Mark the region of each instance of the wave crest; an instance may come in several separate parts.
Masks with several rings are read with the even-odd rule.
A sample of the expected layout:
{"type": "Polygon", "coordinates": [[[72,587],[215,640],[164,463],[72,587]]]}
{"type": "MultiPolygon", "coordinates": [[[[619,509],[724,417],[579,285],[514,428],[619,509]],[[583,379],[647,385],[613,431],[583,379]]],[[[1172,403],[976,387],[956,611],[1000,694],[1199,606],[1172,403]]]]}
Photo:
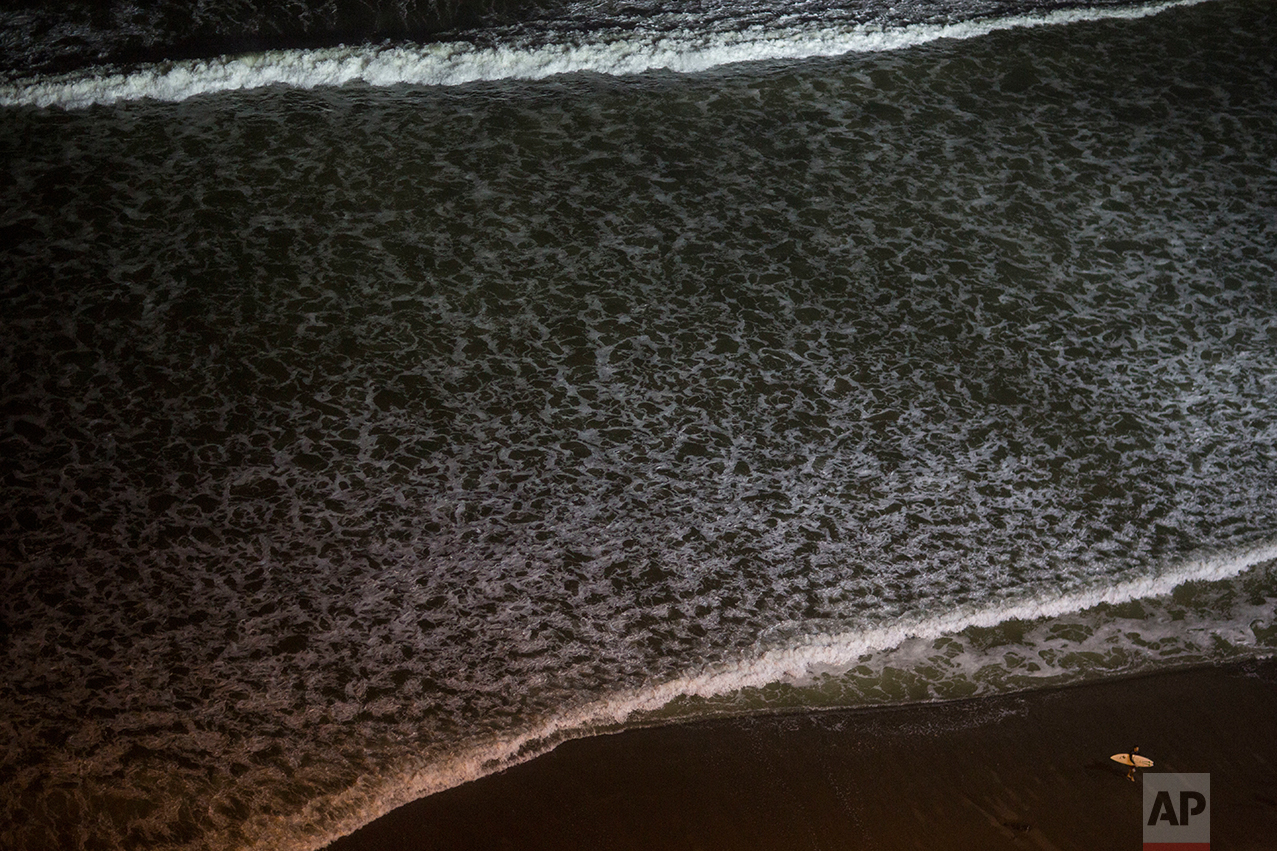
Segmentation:
{"type": "Polygon", "coordinates": [[[1180,6],[1194,5],[1206,0],[1172,0],[1156,4],[1110,8],[1069,9],[943,24],[913,24],[895,28],[855,24],[828,25],[806,22],[773,28],[755,24],[716,34],[693,30],[618,29],[592,33],[586,41],[570,35],[540,43],[479,46],[458,42],[413,45],[341,47],[306,50],[287,50],[149,65],[121,74],[92,69],[63,75],[38,77],[0,84],[0,105],[78,109],[146,98],[174,102],[201,95],[278,86],[308,89],[360,83],[380,87],[398,85],[452,86],[483,81],[540,79],[583,71],[619,77],[659,70],[688,73],[741,62],[792,60],[904,49],[940,39],[968,39],[1007,29],[1111,19],[1141,18],[1180,6]]]}
{"type": "MultiPolygon", "coordinates": [[[[569,709],[519,732],[467,748],[441,761],[411,768],[394,777],[360,783],[335,798],[312,802],[294,823],[264,822],[248,831],[259,838],[253,849],[310,849],[323,846],[402,805],[528,761],[569,740],[616,731],[625,727],[695,717],[787,708],[776,703],[748,706],[748,701],[714,700],[779,684],[818,685],[820,680],[855,673],[873,665],[867,676],[880,679],[895,666],[922,668],[922,676],[953,676],[953,671],[927,674],[925,667],[937,653],[948,658],[961,676],[982,678],[981,667],[995,657],[1016,668],[1016,647],[1034,643],[1026,633],[1057,636],[1063,633],[1084,665],[1096,659],[1095,646],[1124,643],[1136,650],[1156,645],[1157,622],[1184,616],[1176,607],[1195,608],[1170,596],[1195,583],[1228,583],[1267,565],[1277,567],[1277,544],[1266,544],[1240,553],[1197,559],[1159,573],[1111,585],[893,624],[869,630],[810,636],[784,646],[762,649],[752,657],[569,709]],[[1019,632],[1019,640],[989,648],[953,651],[953,644],[979,644],[972,631],[1034,621],[1019,632]],[[1134,618],[1120,616],[1111,608],[1141,601],[1154,611],[1134,618]],[[1089,626],[1059,621],[1063,617],[1094,612],[1089,626]],[[304,837],[306,825],[323,825],[323,839],[304,837]],[[1079,629],[1094,641],[1076,640],[1079,629]]],[[[1199,604],[1200,622],[1175,621],[1172,631],[1178,636],[1198,631],[1209,642],[1245,641],[1245,632],[1261,642],[1232,650],[1235,657],[1277,650],[1277,623],[1272,623],[1272,576],[1261,579],[1263,601],[1235,605],[1227,622],[1216,620],[1217,599],[1199,604]]],[[[1231,655],[1217,646],[1192,649],[1180,644],[1165,653],[1156,666],[1199,664],[1231,655]]],[[[1068,662],[1024,675],[1041,686],[1085,679],[1088,672],[1068,662]]],[[[1017,683],[1003,679],[985,692],[1014,690],[1017,683]]],[[[1148,670],[1147,658],[1130,661],[1137,670],[1148,670]]],[[[1089,671],[1093,675],[1112,675],[1114,670],[1089,671]]],[[[1230,586],[1220,596],[1238,596],[1230,586]]],[[[849,705],[835,698],[830,705],[849,705]]]]}

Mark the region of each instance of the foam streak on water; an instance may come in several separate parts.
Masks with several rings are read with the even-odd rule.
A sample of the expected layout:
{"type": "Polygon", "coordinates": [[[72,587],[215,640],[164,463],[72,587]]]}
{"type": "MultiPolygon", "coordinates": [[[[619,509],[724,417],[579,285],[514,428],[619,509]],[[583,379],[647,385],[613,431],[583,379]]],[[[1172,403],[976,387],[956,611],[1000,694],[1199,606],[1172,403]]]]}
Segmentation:
{"type": "Polygon", "coordinates": [[[72,109],[140,98],[177,102],[198,95],[278,85],[306,88],[362,83],[375,86],[410,85],[451,85],[507,79],[533,80],[580,71],[625,76],[658,69],[679,72],[695,72],[739,62],[790,60],[902,49],[941,39],[969,39],[1008,29],[1098,20],[1139,18],[1205,0],[1174,0],[1170,2],[1124,7],[1069,9],[945,24],[915,24],[892,28],[857,24],[828,27],[815,23],[746,28],[715,33],[657,27],[595,32],[584,43],[563,33],[564,41],[524,45],[507,43],[493,48],[459,42],[397,47],[373,46],[277,51],[253,55],[168,63],[123,73],[85,72],[0,85],[0,106],[31,105],[72,109]]]}

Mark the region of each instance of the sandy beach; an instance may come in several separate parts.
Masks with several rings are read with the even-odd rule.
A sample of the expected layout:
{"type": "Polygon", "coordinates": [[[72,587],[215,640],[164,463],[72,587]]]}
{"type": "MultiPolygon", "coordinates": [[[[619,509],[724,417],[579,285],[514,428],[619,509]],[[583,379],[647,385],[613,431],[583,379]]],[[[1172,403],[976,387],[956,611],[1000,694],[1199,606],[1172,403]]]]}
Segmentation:
{"type": "Polygon", "coordinates": [[[1153,771],[1210,773],[1212,847],[1219,849],[1277,849],[1277,660],[1245,664],[1177,671],[1052,690],[937,704],[721,720],[636,730],[566,743],[547,755],[504,772],[407,805],[330,846],[330,851],[408,851],[412,849],[819,849],[1137,849],[1141,843],[1141,782],[1130,782],[1108,755],[1135,747],[1156,761],[1153,771]]]}

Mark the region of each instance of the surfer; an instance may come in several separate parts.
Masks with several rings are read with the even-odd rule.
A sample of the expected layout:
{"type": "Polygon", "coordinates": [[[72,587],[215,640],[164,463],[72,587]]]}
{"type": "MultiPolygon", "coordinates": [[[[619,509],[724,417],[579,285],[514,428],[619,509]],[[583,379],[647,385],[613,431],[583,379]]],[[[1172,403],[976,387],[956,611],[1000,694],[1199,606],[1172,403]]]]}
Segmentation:
{"type": "Polygon", "coordinates": [[[1153,766],[1153,761],[1145,757],[1139,755],[1139,749],[1137,745],[1130,753],[1125,753],[1115,754],[1111,756],[1112,760],[1122,765],[1129,767],[1127,774],[1127,779],[1134,781],[1137,768],[1148,768],[1153,766]]]}
{"type": "Polygon", "coordinates": [[[1139,753],[1139,747],[1135,746],[1131,752],[1132,758],[1130,767],[1127,773],[1127,779],[1134,782],[1136,770],[1136,760],[1133,758],[1139,753]]]}
{"type": "Polygon", "coordinates": [[[1133,782],[1135,781],[1135,775],[1138,767],[1141,767],[1142,760],[1151,766],[1152,762],[1138,756],[1139,751],[1139,747],[1135,746],[1130,753],[1130,767],[1127,773],[1127,779],[1133,782]]]}

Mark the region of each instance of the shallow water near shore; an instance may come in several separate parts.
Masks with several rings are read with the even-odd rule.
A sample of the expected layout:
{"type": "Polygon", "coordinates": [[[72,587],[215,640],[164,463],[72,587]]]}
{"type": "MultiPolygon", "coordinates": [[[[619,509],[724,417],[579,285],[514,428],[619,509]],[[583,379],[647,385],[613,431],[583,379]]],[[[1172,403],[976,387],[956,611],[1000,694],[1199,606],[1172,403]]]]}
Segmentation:
{"type": "Polygon", "coordinates": [[[854,710],[804,711],[638,729],[567,743],[543,758],[407,805],[332,845],[332,851],[512,848],[530,849],[625,848],[813,849],[842,846],[947,851],[1047,847],[1070,851],[1139,845],[1144,824],[1141,785],[1166,772],[1210,775],[1210,840],[1219,847],[1264,849],[1277,826],[1272,761],[1277,745],[1270,719],[1277,708],[1277,679],[1272,661],[1249,662],[1143,675],[981,698],[854,710]],[[1136,746],[1155,761],[1133,781],[1109,754],[1136,746]]]}
{"type": "Polygon", "coordinates": [[[285,86],[74,108],[8,105],[0,137],[14,176],[3,192],[3,525],[4,711],[10,742],[0,778],[7,841],[28,848],[316,848],[401,802],[502,768],[569,738],[629,724],[810,706],[855,706],[985,695],[1268,654],[1277,646],[1277,413],[1277,87],[1269,5],[1213,1],[1139,18],[1015,28],[890,51],[618,76],[600,72],[446,85],[285,86]]]}

